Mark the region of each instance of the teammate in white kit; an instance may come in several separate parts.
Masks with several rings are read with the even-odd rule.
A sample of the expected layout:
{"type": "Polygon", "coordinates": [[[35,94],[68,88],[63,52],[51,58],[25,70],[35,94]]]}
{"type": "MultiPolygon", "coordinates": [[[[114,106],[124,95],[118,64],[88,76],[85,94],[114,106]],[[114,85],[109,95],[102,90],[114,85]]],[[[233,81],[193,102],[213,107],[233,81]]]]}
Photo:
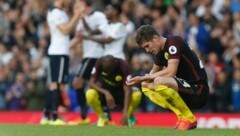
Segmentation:
{"type": "Polygon", "coordinates": [[[115,4],[111,4],[113,5],[108,5],[105,14],[106,12],[107,19],[109,20],[109,24],[103,24],[99,27],[99,31],[106,37],[102,38],[98,38],[93,36],[83,35],[84,38],[93,40],[104,44],[104,55],[113,55],[114,57],[119,58],[125,60],[125,55],[123,50],[127,34],[126,28],[125,25],[121,22],[120,21],[119,17],[122,11],[121,6],[122,5],[115,4]]]}
{"type": "MultiPolygon", "coordinates": [[[[103,44],[100,43],[89,39],[84,39],[82,40],[80,34],[89,35],[91,34],[88,32],[93,32],[99,29],[100,25],[104,25],[108,23],[107,19],[104,13],[97,11],[93,11],[92,6],[91,8],[91,3],[89,0],[85,0],[85,12],[84,10],[85,15],[83,19],[79,21],[74,39],[72,41],[72,46],[76,45],[80,42],[82,42],[83,50],[83,59],[79,67],[79,69],[77,75],[74,79],[73,83],[73,87],[76,89],[77,99],[79,104],[81,108],[81,118],[74,120],[69,122],[70,125],[89,124],[90,122],[89,118],[87,118],[88,106],[87,108],[85,93],[84,88],[85,90],[86,85],[90,78],[92,69],[94,67],[96,60],[102,56],[104,52],[103,44]]],[[[95,36],[94,34],[94,38],[101,38],[104,36],[101,34],[97,34],[97,32],[95,36]]]]}
{"type": "Polygon", "coordinates": [[[69,58],[68,58],[70,43],[69,33],[75,28],[79,19],[82,18],[83,14],[84,7],[79,3],[74,3],[73,15],[70,21],[69,18],[67,14],[64,10],[65,9],[72,4],[72,1],[66,0],[55,0],[53,8],[49,9],[47,16],[47,20],[50,31],[51,37],[51,42],[49,47],[48,52],[50,63],[50,70],[49,74],[50,78],[50,82],[49,89],[46,94],[46,106],[44,110],[44,116],[41,121],[40,123],[42,124],[61,125],[65,122],[58,118],[58,113],[57,111],[60,97],[59,96],[59,91],[64,89],[64,84],[67,83],[68,77],[68,64],[69,58]]]}

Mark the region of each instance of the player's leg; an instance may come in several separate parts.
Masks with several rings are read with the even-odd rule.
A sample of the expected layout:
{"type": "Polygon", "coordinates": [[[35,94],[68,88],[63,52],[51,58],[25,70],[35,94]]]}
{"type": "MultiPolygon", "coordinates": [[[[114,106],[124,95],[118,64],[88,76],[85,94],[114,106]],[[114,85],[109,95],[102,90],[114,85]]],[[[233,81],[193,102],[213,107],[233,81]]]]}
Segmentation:
{"type": "Polygon", "coordinates": [[[92,68],[93,68],[97,59],[91,58],[85,58],[80,65],[77,76],[75,77],[73,82],[73,86],[76,90],[77,98],[79,105],[81,108],[81,116],[82,120],[80,123],[78,120],[78,124],[86,124],[90,123],[90,121],[88,117],[87,119],[88,108],[86,100],[86,97],[84,89],[86,88],[86,84],[88,81],[91,75],[92,68]]]}
{"type": "Polygon", "coordinates": [[[148,97],[149,97],[150,100],[156,104],[164,108],[170,109],[172,111],[177,115],[178,119],[178,120],[182,119],[182,115],[183,116],[181,112],[176,108],[173,106],[167,101],[166,102],[166,98],[161,95],[159,94],[161,93],[156,92],[155,89],[153,82],[152,83],[148,83],[144,82],[142,84],[142,92],[148,97]]]}
{"type": "Polygon", "coordinates": [[[139,88],[135,87],[132,87],[132,93],[128,109],[127,115],[129,118],[132,114],[133,115],[134,112],[140,103],[142,97],[142,93],[141,93],[139,88]]]}
{"type": "Polygon", "coordinates": [[[43,113],[44,114],[42,120],[41,118],[40,124],[45,125],[49,124],[49,122],[51,118],[52,103],[52,91],[49,89],[48,89],[45,94],[45,107],[43,113]]]}
{"type": "Polygon", "coordinates": [[[142,97],[142,94],[139,88],[135,87],[132,87],[132,92],[133,90],[131,97],[130,102],[127,113],[128,119],[128,124],[129,126],[133,126],[136,122],[136,120],[134,116],[133,115],[135,111],[139,105],[142,97]]]}
{"type": "Polygon", "coordinates": [[[49,56],[50,62],[50,66],[48,72],[48,77],[50,80],[49,88],[46,93],[46,103],[44,111],[44,117],[41,121],[40,123],[43,124],[47,124],[49,123],[46,119],[50,120],[51,118],[55,120],[56,120],[57,112],[54,108],[56,109],[57,108],[53,107],[53,103],[55,103],[53,99],[56,99],[56,93],[58,88],[57,85],[58,78],[60,67],[55,67],[60,65],[60,57],[55,55],[51,55],[49,56]]]}
{"type": "Polygon", "coordinates": [[[96,90],[92,89],[88,89],[86,92],[86,97],[88,105],[91,107],[98,116],[99,118],[97,124],[97,126],[104,126],[108,123],[109,119],[108,118],[104,113],[101,103],[99,94],[96,90]]]}
{"type": "Polygon", "coordinates": [[[88,109],[86,101],[85,90],[84,92],[85,85],[84,81],[85,82],[83,78],[76,76],[74,79],[73,84],[74,89],[75,87],[77,99],[78,103],[81,108],[80,117],[81,115],[81,120],[83,120],[87,119],[87,115],[88,109]]]}
{"type": "Polygon", "coordinates": [[[58,113],[58,109],[60,102],[60,97],[59,93],[61,90],[62,87],[63,89],[65,85],[68,81],[68,72],[69,60],[68,56],[64,55],[58,55],[60,56],[56,56],[54,60],[51,64],[52,70],[54,69],[55,72],[52,72],[51,76],[52,78],[52,82],[50,85],[50,89],[52,92],[52,121],[49,123],[52,125],[63,125],[66,123],[61,119],[59,118],[58,113]]]}
{"type": "MultiPolygon", "coordinates": [[[[197,124],[196,122],[196,118],[195,117],[185,102],[181,97],[178,92],[177,92],[179,88],[177,87],[179,86],[177,82],[174,78],[168,77],[157,77],[154,81],[155,91],[159,92],[162,96],[166,98],[166,102],[167,101],[174,107],[179,110],[182,114],[182,118],[180,124],[179,124],[180,126],[182,121],[183,122],[182,124],[189,124],[184,126],[186,127],[182,127],[184,130],[189,128],[190,130],[192,126],[194,128],[195,128],[197,124]]],[[[186,83],[185,84],[185,85],[189,85],[190,88],[190,85],[186,83]]]]}

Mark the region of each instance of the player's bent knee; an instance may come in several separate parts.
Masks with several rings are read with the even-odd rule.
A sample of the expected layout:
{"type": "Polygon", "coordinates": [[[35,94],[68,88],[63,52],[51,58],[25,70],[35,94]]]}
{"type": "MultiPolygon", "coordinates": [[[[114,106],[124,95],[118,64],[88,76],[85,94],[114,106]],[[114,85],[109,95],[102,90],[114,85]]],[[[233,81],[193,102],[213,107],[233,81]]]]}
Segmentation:
{"type": "Polygon", "coordinates": [[[147,83],[143,82],[141,83],[141,87],[147,87],[149,85],[147,83]]]}
{"type": "Polygon", "coordinates": [[[139,91],[133,91],[132,96],[132,101],[135,101],[133,102],[139,104],[139,102],[140,102],[142,97],[142,93],[139,91]]]}
{"type": "Polygon", "coordinates": [[[159,85],[165,85],[166,83],[164,77],[158,77],[154,79],[154,86],[159,85]]]}
{"type": "Polygon", "coordinates": [[[88,103],[91,103],[93,100],[98,98],[98,94],[96,90],[94,89],[88,89],[86,92],[86,98],[88,103]]]}

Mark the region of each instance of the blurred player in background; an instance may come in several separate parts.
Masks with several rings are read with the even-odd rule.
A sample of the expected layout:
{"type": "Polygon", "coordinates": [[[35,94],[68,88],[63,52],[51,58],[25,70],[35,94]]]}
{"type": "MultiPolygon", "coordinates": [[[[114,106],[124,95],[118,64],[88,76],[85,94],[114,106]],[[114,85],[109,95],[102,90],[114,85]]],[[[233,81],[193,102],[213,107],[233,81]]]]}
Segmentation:
{"type": "Polygon", "coordinates": [[[50,82],[49,89],[46,94],[46,106],[44,110],[44,116],[41,121],[40,123],[43,124],[60,125],[64,124],[64,121],[58,118],[58,107],[60,99],[59,95],[59,91],[64,89],[64,84],[67,83],[68,79],[68,63],[69,59],[68,56],[70,44],[70,39],[69,34],[70,34],[72,30],[74,30],[79,20],[83,15],[83,13],[84,7],[80,4],[76,2],[74,5],[73,14],[73,15],[70,21],[67,13],[63,10],[68,8],[72,3],[72,1],[68,0],[55,0],[54,5],[54,7],[49,10],[47,16],[47,20],[50,31],[51,37],[51,42],[48,51],[48,53],[50,61],[50,82]]]}
{"type": "Polygon", "coordinates": [[[139,104],[141,99],[141,92],[138,90],[134,90],[125,84],[126,80],[130,77],[129,69],[125,61],[121,59],[115,58],[110,55],[108,55],[101,58],[97,61],[95,66],[92,71],[92,75],[89,82],[90,88],[86,93],[87,101],[90,106],[97,114],[99,118],[96,126],[103,126],[108,125],[109,119],[103,110],[103,106],[107,105],[111,109],[118,107],[122,107],[123,109],[122,122],[121,120],[122,125],[127,125],[132,126],[135,122],[133,115],[135,110],[139,104]]]}
{"type": "Polygon", "coordinates": [[[178,119],[175,128],[179,130],[186,130],[193,129],[197,127],[197,121],[190,109],[196,109],[201,107],[205,105],[208,99],[209,94],[209,90],[206,72],[200,60],[197,56],[190,48],[182,39],[181,37],[175,36],[171,36],[166,38],[161,36],[152,26],[148,25],[143,25],[137,30],[136,41],[138,45],[146,50],[146,51],[155,55],[155,63],[152,68],[150,74],[143,76],[137,76],[127,81],[127,85],[133,85],[141,83],[143,93],[152,101],[162,107],[167,108],[171,110],[177,115],[178,119]]]}
{"type": "Polygon", "coordinates": [[[107,5],[105,13],[109,22],[109,24],[102,24],[99,28],[99,29],[94,31],[90,31],[91,34],[93,35],[98,33],[102,33],[105,37],[101,38],[99,37],[95,37],[91,36],[83,35],[83,38],[92,40],[98,42],[103,43],[104,45],[104,55],[112,55],[115,57],[125,60],[125,55],[123,50],[126,39],[127,33],[125,25],[121,22],[120,21],[120,15],[122,12],[121,5],[117,4],[107,5]]]}
{"type": "MultiPolygon", "coordinates": [[[[68,124],[73,125],[85,124],[89,124],[90,122],[89,118],[87,118],[88,107],[87,106],[85,94],[84,89],[85,89],[89,79],[91,75],[92,68],[94,67],[95,63],[98,58],[102,57],[104,51],[103,46],[103,44],[94,41],[89,39],[81,39],[80,35],[78,34],[90,35],[89,32],[98,30],[100,25],[103,25],[108,23],[107,19],[104,13],[97,11],[93,11],[92,7],[91,6],[91,2],[88,0],[83,0],[81,3],[86,5],[85,8],[85,12],[84,10],[85,15],[82,20],[80,20],[77,26],[76,33],[74,38],[72,41],[72,46],[74,46],[80,43],[81,41],[83,48],[83,59],[80,65],[77,75],[74,80],[73,83],[74,88],[76,89],[77,97],[78,102],[81,108],[81,119],[77,119],[69,122],[68,124]]],[[[91,37],[97,38],[101,38],[103,37],[101,33],[96,34],[91,37]]]]}

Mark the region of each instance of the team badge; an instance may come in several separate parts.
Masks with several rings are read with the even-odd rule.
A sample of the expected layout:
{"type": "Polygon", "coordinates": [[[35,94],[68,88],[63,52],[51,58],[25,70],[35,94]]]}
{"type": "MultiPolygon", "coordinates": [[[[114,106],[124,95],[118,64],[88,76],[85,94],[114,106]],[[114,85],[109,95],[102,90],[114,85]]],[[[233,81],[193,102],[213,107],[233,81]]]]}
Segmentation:
{"type": "Polygon", "coordinates": [[[115,77],[116,82],[117,81],[121,81],[122,80],[122,76],[118,75],[115,77]]]}
{"type": "Polygon", "coordinates": [[[172,46],[169,47],[169,53],[172,54],[176,54],[177,52],[177,48],[176,47],[172,45],[172,46]]]}
{"type": "Polygon", "coordinates": [[[166,51],[164,54],[165,59],[168,60],[169,56],[169,55],[166,51]]]}

